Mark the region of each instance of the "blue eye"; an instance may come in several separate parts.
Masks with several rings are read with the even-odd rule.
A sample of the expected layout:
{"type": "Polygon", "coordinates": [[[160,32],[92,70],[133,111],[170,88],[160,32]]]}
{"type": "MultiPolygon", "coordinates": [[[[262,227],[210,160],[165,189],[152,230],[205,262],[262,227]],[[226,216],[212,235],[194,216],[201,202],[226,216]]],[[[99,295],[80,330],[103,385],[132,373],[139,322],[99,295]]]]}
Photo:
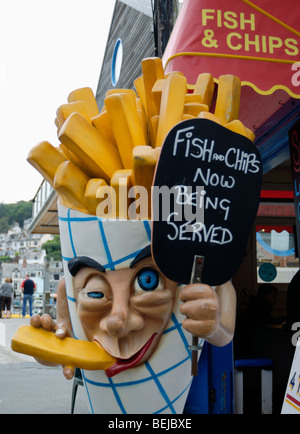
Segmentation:
{"type": "Polygon", "coordinates": [[[92,292],[88,292],[87,295],[88,297],[96,299],[101,299],[105,296],[104,295],[102,292],[98,291],[90,291],[92,292]]]}
{"type": "Polygon", "coordinates": [[[137,278],[137,283],[140,289],[144,291],[151,291],[155,290],[158,286],[160,282],[160,280],[159,275],[157,271],[152,269],[143,269],[138,273],[137,278]]]}

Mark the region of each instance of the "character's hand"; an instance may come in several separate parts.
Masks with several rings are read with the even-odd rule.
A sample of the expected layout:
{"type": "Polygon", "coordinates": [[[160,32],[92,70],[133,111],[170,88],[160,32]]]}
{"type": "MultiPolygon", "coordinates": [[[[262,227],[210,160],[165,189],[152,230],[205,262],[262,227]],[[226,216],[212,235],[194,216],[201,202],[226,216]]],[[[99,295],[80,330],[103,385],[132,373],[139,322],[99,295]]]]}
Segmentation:
{"type": "Polygon", "coordinates": [[[180,294],[180,298],[182,302],[180,309],[181,313],[187,317],[187,318],[183,320],[182,325],[184,328],[195,336],[204,338],[208,338],[216,331],[219,326],[221,314],[219,299],[215,291],[210,286],[203,284],[192,284],[185,287],[180,294]]]}
{"type": "MultiPolygon", "coordinates": [[[[71,333],[67,325],[63,322],[56,323],[48,314],[44,314],[41,316],[35,313],[30,319],[30,325],[37,328],[43,328],[46,330],[54,332],[58,339],[62,339],[66,337],[72,337],[71,333]]],[[[63,373],[66,379],[72,379],[74,375],[75,368],[70,366],[63,366],[63,373]]],[[[40,359],[36,359],[39,363],[44,364],[50,364],[40,359]]]]}

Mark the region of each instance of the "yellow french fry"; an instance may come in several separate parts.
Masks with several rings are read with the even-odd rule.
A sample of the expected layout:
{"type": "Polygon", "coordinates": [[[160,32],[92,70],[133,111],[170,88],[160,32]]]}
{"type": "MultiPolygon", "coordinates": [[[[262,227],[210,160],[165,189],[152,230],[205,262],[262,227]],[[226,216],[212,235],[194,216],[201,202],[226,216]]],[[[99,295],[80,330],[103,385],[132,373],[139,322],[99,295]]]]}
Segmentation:
{"type": "Polygon", "coordinates": [[[197,118],[202,119],[206,119],[211,120],[221,125],[222,125],[222,120],[215,115],[209,112],[207,112],[203,111],[205,112],[200,112],[197,118]]]}
{"type": "Polygon", "coordinates": [[[89,179],[86,185],[84,196],[85,200],[85,205],[87,210],[89,214],[96,215],[96,211],[100,201],[97,197],[97,189],[103,186],[107,186],[107,183],[102,179],[92,178],[90,179],[89,179]]]}
{"type": "Polygon", "coordinates": [[[204,104],[194,102],[184,103],[184,114],[188,114],[196,117],[199,113],[204,111],[208,111],[208,106],[204,104]]]}
{"type": "Polygon", "coordinates": [[[190,114],[186,114],[184,113],[182,117],[182,121],[188,120],[190,119],[194,119],[196,116],[190,114]]]}
{"type": "Polygon", "coordinates": [[[154,154],[155,153],[157,161],[158,161],[158,160],[160,156],[161,150],[163,148],[159,147],[157,147],[153,149],[154,154]]]}
{"type": "Polygon", "coordinates": [[[128,219],[128,210],[131,203],[133,199],[130,199],[128,194],[131,187],[132,187],[132,183],[131,179],[132,175],[132,169],[124,169],[122,170],[116,171],[113,175],[111,179],[110,186],[115,189],[116,197],[116,218],[123,219],[128,219]]]}
{"type": "Polygon", "coordinates": [[[146,145],[143,128],[137,111],[136,102],[129,94],[123,93],[118,94],[113,94],[104,99],[105,105],[111,124],[113,133],[115,137],[122,162],[125,169],[129,169],[132,168],[132,151],[135,146],[146,145]]]}
{"type": "Polygon", "coordinates": [[[160,111],[161,101],[162,91],[164,84],[165,79],[160,79],[156,81],[152,89],[152,93],[154,102],[156,107],[157,113],[161,112],[160,111]]]}
{"type": "Polygon", "coordinates": [[[154,85],[156,81],[164,78],[164,72],[161,58],[156,57],[151,58],[147,58],[142,60],[142,68],[144,87],[145,92],[146,110],[147,115],[148,119],[155,115],[159,114],[153,95],[152,90],[154,85]]]}
{"type": "Polygon", "coordinates": [[[174,74],[179,75],[177,74],[184,76],[184,74],[180,71],[173,71],[169,72],[165,74],[165,78],[169,77],[169,76],[174,74]]]}
{"type": "Polygon", "coordinates": [[[159,115],[155,115],[157,116],[153,116],[149,121],[148,127],[149,131],[149,138],[150,144],[152,148],[155,148],[156,144],[157,132],[158,131],[159,115]]]}
{"type": "Polygon", "coordinates": [[[241,83],[239,78],[232,75],[224,75],[219,77],[218,92],[215,111],[215,115],[221,119],[222,124],[226,124],[234,120],[239,118],[240,95],[241,93],[241,83]]]}
{"type": "Polygon", "coordinates": [[[88,114],[90,118],[91,119],[98,115],[99,111],[96,100],[93,93],[92,89],[88,87],[84,87],[84,88],[77,89],[70,93],[68,97],[68,102],[74,102],[83,101],[86,107],[88,114]]]}
{"type": "Polygon", "coordinates": [[[187,88],[187,82],[185,77],[180,74],[172,74],[165,79],[164,84],[162,91],[161,106],[158,125],[156,144],[156,146],[162,146],[164,140],[169,131],[173,127],[182,120],[183,113],[185,96],[187,88]]]}
{"type": "Polygon", "coordinates": [[[224,126],[230,130],[237,133],[242,135],[248,138],[253,141],[254,141],[255,137],[254,133],[243,125],[241,121],[236,119],[225,125],[224,126]]]}
{"type": "Polygon", "coordinates": [[[151,188],[153,181],[154,174],[156,166],[158,160],[158,156],[159,152],[149,146],[140,146],[133,149],[133,166],[132,177],[134,186],[141,186],[145,188],[147,192],[148,198],[147,208],[148,212],[146,218],[151,218],[151,188]]]}
{"type": "Polygon", "coordinates": [[[73,113],[80,113],[85,119],[91,123],[88,112],[87,111],[85,103],[81,101],[77,101],[77,102],[68,103],[62,105],[58,108],[56,113],[58,122],[59,122],[60,128],[68,117],[73,113]]]}
{"type": "Polygon", "coordinates": [[[62,339],[57,338],[53,332],[40,328],[36,328],[29,325],[24,325],[18,328],[11,341],[11,347],[13,351],[31,356],[35,358],[62,365],[75,366],[81,369],[92,370],[105,370],[115,363],[116,359],[107,353],[100,345],[95,342],[84,341],[66,337],[62,339]]]}
{"type": "Polygon", "coordinates": [[[142,102],[140,98],[136,98],[136,101],[137,111],[142,127],[144,134],[146,144],[150,144],[149,142],[148,125],[148,121],[146,115],[145,109],[142,102]]]}
{"type": "Polygon", "coordinates": [[[254,132],[248,128],[246,127],[245,126],[246,133],[248,138],[253,142],[255,141],[255,137],[256,137],[254,132]]]}
{"type": "Polygon", "coordinates": [[[103,185],[105,186],[100,186],[97,190],[96,194],[96,198],[99,200],[99,204],[97,208],[96,214],[98,217],[115,219],[117,218],[116,205],[117,207],[116,200],[116,194],[115,190],[112,186],[108,185],[103,185]]]}
{"type": "Polygon", "coordinates": [[[188,93],[185,96],[185,103],[197,103],[202,104],[202,96],[200,94],[188,93]]]}
{"type": "Polygon", "coordinates": [[[224,126],[228,129],[232,131],[242,135],[246,137],[247,137],[246,129],[245,128],[241,121],[237,120],[232,121],[224,126]]]}
{"type": "Polygon", "coordinates": [[[82,161],[84,161],[85,167],[89,167],[89,171],[88,175],[92,178],[100,178],[109,183],[112,174],[118,169],[123,168],[121,159],[118,151],[115,146],[102,135],[99,130],[92,126],[84,117],[77,113],[72,113],[64,124],[59,134],[60,141],[82,161]]]}
{"type": "Polygon", "coordinates": [[[148,128],[148,122],[145,113],[144,109],[142,108],[143,109],[138,109],[137,112],[139,117],[143,132],[144,136],[144,140],[146,145],[150,145],[149,133],[148,128]]]}
{"type": "Polygon", "coordinates": [[[88,175],[89,175],[90,170],[88,166],[84,164],[86,163],[83,161],[76,155],[71,151],[62,143],[60,143],[59,147],[61,151],[65,157],[66,160],[70,160],[71,161],[75,164],[88,175]]]}
{"type": "Polygon", "coordinates": [[[110,120],[108,114],[106,110],[102,110],[100,114],[94,118],[92,119],[92,123],[96,129],[97,128],[100,131],[102,135],[116,147],[117,147],[116,141],[113,133],[110,120]]]}
{"type": "Polygon", "coordinates": [[[55,118],[54,123],[57,129],[57,136],[59,133],[59,129],[60,131],[61,126],[57,118],[55,118]]]}
{"type": "Polygon", "coordinates": [[[143,76],[141,76],[134,80],[134,86],[136,90],[137,94],[142,102],[145,112],[147,115],[146,103],[145,90],[144,85],[143,76]]]}
{"type": "Polygon", "coordinates": [[[135,102],[137,95],[133,89],[123,89],[113,88],[115,89],[110,89],[106,92],[105,97],[105,98],[111,95],[123,93],[125,93],[131,96],[135,102]]]}
{"type": "Polygon", "coordinates": [[[57,192],[65,198],[78,210],[82,212],[87,213],[85,202],[85,192],[87,183],[90,179],[80,168],[70,161],[66,161],[61,163],[56,172],[54,180],[54,187],[57,192]]]}
{"type": "Polygon", "coordinates": [[[210,108],[214,92],[215,85],[214,82],[212,75],[207,73],[203,73],[198,76],[194,89],[193,93],[199,95],[201,95],[202,99],[202,103],[207,105],[210,108]]]}
{"type": "Polygon", "coordinates": [[[56,148],[46,141],[38,143],[35,147],[33,147],[30,151],[27,157],[27,161],[37,170],[38,170],[45,179],[53,186],[54,182],[55,173],[59,165],[66,160],[63,154],[56,148]]]}

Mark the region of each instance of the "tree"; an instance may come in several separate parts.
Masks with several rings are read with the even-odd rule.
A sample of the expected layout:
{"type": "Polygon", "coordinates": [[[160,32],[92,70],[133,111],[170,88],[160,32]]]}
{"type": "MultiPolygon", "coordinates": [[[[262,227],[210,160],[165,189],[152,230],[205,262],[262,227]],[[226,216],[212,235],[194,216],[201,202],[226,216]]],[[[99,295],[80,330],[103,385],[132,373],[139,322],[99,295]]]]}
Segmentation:
{"type": "Polygon", "coordinates": [[[0,233],[4,233],[8,231],[8,230],[15,222],[19,223],[19,224],[22,229],[24,220],[29,219],[32,215],[32,202],[20,201],[19,202],[10,204],[6,204],[0,203],[0,233]]]}
{"type": "Polygon", "coordinates": [[[61,252],[61,248],[60,239],[59,235],[54,235],[54,239],[46,242],[42,245],[42,249],[46,250],[46,260],[49,261],[52,257],[54,261],[59,261],[62,259],[61,252]]]}

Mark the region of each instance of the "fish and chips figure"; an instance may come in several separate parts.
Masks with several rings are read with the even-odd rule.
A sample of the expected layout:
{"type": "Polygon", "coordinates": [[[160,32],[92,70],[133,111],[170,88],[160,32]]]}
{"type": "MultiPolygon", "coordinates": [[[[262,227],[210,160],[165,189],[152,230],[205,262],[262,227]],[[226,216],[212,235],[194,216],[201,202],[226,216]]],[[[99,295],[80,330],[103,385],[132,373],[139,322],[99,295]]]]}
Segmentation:
{"type": "Polygon", "coordinates": [[[218,85],[210,74],[200,73],[194,92],[188,92],[186,78],[180,73],[165,74],[160,58],[149,58],[142,61],[142,75],[134,81],[134,89],[112,89],[106,93],[103,109],[99,110],[91,88],[78,89],[70,94],[67,102],[58,108],[55,122],[57,126],[59,145],[55,146],[46,141],[38,143],[29,153],[28,160],[44,177],[58,193],[58,215],[64,272],[64,277],[59,283],[57,299],[57,317],[55,321],[47,315],[31,317],[30,326],[19,329],[12,343],[13,350],[29,353],[42,363],[61,364],[66,378],[72,379],[76,368],[81,369],[90,413],[136,413],[179,414],[183,412],[193,378],[191,374],[191,340],[193,335],[199,339],[199,348],[204,340],[213,345],[224,346],[232,340],[235,326],[236,294],[230,279],[214,287],[204,283],[184,284],[170,280],[157,267],[152,251],[151,188],[164,141],[169,131],[180,122],[190,119],[207,119],[253,141],[253,134],[238,120],[239,90],[240,83],[237,77],[225,76],[218,78],[218,85]],[[210,112],[213,95],[217,88],[219,96],[214,113],[210,112]],[[225,118],[230,110],[231,118],[225,118]]]}

